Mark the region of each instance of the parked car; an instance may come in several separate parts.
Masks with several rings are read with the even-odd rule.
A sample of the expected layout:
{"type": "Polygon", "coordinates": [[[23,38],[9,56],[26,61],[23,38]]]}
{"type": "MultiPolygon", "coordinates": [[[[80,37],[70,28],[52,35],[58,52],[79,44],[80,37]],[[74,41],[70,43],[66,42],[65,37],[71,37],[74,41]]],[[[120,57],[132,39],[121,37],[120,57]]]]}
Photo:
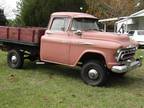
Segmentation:
{"type": "Polygon", "coordinates": [[[19,69],[17,68],[22,68],[25,59],[28,59],[32,61],[37,60],[44,62],[48,62],[65,65],[72,67],[77,67],[77,66],[81,67],[81,76],[84,82],[90,85],[95,86],[100,86],[106,83],[106,79],[107,80],[110,73],[114,73],[118,75],[123,75],[129,71],[138,67],[141,66],[141,59],[134,58],[137,48],[137,44],[135,41],[131,41],[127,36],[123,35],[120,36],[116,34],[112,33],[103,32],[99,29],[98,24],[98,19],[94,16],[87,14],[83,13],[65,12],[59,12],[57,13],[53,13],[51,16],[50,22],[47,29],[43,28],[37,28],[7,27],[0,27],[0,48],[5,51],[8,51],[7,60],[9,67],[19,69]]]}
{"type": "Polygon", "coordinates": [[[128,36],[132,39],[138,42],[139,46],[139,47],[143,48],[141,47],[144,47],[144,30],[132,30],[128,32],[128,36]]]}

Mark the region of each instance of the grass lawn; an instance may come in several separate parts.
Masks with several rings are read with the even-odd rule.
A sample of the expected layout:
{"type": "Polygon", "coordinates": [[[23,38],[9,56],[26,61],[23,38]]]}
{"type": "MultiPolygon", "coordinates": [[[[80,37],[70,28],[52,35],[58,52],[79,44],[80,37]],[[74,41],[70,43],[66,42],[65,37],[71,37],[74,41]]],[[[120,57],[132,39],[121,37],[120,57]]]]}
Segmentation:
{"type": "MultiPolygon", "coordinates": [[[[105,87],[92,87],[85,84],[81,81],[80,76],[80,70],[76,69],[73,69],[57,65],[48,64],[46,65],[37,65],[30,62],[26,62],[23,69],[19,70],[10,69],[7,65],[6,60],[6,53],[0,51],[0,108],[144,108],[144,66],[129,73],[123,78],[111,78],[108,83],[105,87]]],[[[137,51],[137,55],[143,55],[144,51],[137,51]]]]}

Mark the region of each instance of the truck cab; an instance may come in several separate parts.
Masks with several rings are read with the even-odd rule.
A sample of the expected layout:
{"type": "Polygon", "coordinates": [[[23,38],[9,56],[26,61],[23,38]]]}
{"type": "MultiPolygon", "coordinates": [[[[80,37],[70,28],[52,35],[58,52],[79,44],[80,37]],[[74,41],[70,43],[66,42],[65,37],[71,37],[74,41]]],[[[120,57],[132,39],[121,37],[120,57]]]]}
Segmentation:
{"type": "Polygon", "coordinates": [[[98,19],[95,17],[91,15],[83,13],[63,12],[59,12],[52,14],[50,22],[47,30],[46,31],[44,37],[43,35],[41,39],[40,52],[40,57],[41,61],[49,62],[70,66],[72,67],[81,66],[82,68],[81,76],[85,83],[92,85],[103,85],[107,78],[109,73],[114,73],[119,75],[123,75],[130,70],[135,68],[141,66],[141,60],[137,59],[138,60],[134,59],[134,56],[138,46],[136,42],[129,39],[127,36],[123,35],[119,35],[110,33],[102,32],[101,31],[98,26],[98,19]]]}

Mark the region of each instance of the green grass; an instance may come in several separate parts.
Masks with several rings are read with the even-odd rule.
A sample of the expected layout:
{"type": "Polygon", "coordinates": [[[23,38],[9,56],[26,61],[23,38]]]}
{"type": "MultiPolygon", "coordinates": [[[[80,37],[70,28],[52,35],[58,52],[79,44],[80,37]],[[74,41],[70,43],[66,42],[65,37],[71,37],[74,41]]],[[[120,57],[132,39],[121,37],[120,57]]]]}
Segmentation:
{"type": "MultiPolygon", "coordinates": [[[[73,69],[57,65],[48,64],[46,65],[37,65],[33,63],[27,61],[25,64],[23,69],[19,70],[10,69],[7,65],[6,60],[6,53],[0,52],[0,108],[144,108],[144,66],[129,73],[123,78],[111,78],[107,83],[106,87],[92,87],[87,85],[82,82],[79,75],[80,71],[79,69],[73,69]]],[[[137,55],[143,55],[144,51],[137,51],[137,55]]]]}

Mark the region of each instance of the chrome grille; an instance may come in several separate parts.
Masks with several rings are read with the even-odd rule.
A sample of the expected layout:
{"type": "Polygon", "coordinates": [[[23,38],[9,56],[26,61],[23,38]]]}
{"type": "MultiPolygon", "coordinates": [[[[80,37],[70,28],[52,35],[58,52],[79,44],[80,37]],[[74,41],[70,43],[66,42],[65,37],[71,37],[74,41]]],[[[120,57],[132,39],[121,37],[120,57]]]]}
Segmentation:
{"type": "Polygon", "coordinates": [[[117,54],[116,59],[118,62],[123,61],[130,59],[132,59],[135,54],[136,50],[135,46],[134,48],[129,48],[121,49],[117,54]]]}

